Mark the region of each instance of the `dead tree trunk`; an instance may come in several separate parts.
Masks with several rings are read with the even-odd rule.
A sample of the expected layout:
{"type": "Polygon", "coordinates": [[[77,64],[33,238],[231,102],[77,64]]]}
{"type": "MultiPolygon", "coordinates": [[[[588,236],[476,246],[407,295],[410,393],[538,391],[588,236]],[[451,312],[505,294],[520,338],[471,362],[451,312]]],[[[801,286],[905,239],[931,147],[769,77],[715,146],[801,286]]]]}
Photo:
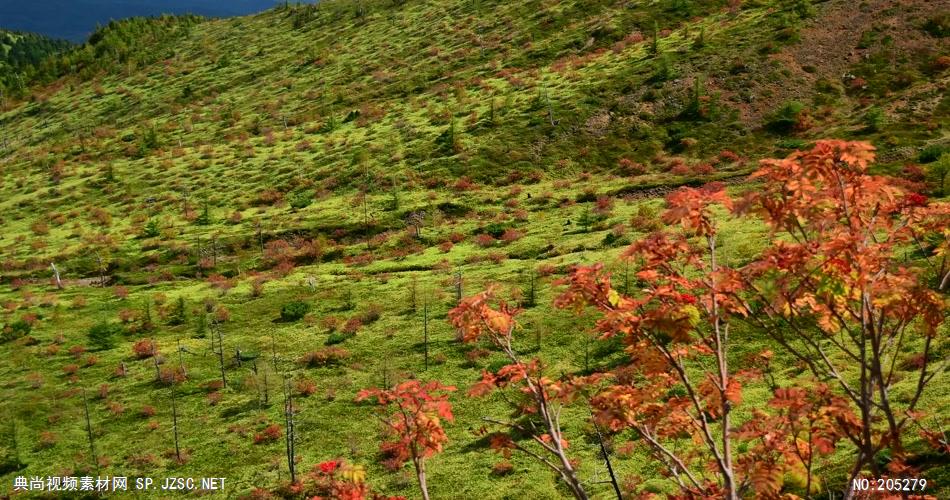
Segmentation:
{"type": "Polygon", "coordinates": [[[50,265],[53,272],[55,282],[57,289],[61,290],[64,288],[61,280],[59,271],[55,264],[52,261],[50,265]]]}
{"type": "Polygon", "coordinates": [[[105,287],[105,280],[103,267],[102,260],[100,253],[96,251],[96,256],[98,267],[100,279],[99,283],[101,287],[105,287]]]}
{"type": "Polygon", "coordinates": [[[266,366],[263,370],[263,403],[265,406],[269,404],[269,384],[266,366]]]}
{"type": "Polygon", "coordinates": [[[175,342],[177,342],[178,353],[179,367],[179,371],[182,377],[187,377],[187,373],[185,368],[183,364],[182,353],[182,348],[180,342],[180,338],[175,342]]]}
{"type": "Polygon", "coordinates": [[[423,320],[424,332],[424,368],[427,372],[429,365],[429,357],[428,334],[428,302],[427,298],[424,298],[423,310],[424,314],[423,320]]]}
{"type": "Polygon", "coordinates": [[[171,389],[172,393],[173,427],[174,439],[176,458],[178,463],[182,463],[179,440],[177,406],[177,395],[174,383],[171,389]]]}
{"type": "Polygon", "coordinates": [[[296,483],[295,456],[295,440],[294,413],[292,393],[289,382],[285,378],[284,383],[284,409],[286,429],[286,451],[289,471],[291,479],[291,484],[296,483]]]}
{"type": "Polygon", "coordinates": [[[262,223],[258,220],[257,227],[257,236],[258,236],[260,252],[261,256],[265,255],[264,254],[264,250],[263,233],[262,223]]]}
{"type": "Polygon", "coordinates": [[[159,359],[159,353],[155,352],[152,357],[154,366],[156,371],[156,382],[160,383],[162,382],[159,359]]]}
{"type": "Polygon", "coordinates": [[[223,339],[220,326],[216,320],[212,320],[212,337],[217,333],[218,339],[218,347],[217,352],[219,360],[220,371],[221,373],[222,387],[226,389],[227,385],[224,357],[224,350],[223,339]]]}
{"type": "Polygon", "coordinates": [[[100,476],[100,469],[97,457],[92,429],[87,397],[85,389],[84,387],[82,391],[87,434],[90,451],[93,463],[95,467],[97,476],[100,476]]]}

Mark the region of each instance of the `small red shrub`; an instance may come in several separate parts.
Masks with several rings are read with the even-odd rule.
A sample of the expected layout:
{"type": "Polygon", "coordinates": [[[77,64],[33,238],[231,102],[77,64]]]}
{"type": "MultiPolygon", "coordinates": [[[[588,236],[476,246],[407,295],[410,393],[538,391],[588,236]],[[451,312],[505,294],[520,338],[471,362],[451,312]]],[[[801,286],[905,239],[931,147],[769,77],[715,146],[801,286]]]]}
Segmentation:
{"type": "Polygon", "coordinates": [[[254,444],[264,444],[274,442],[280,439],[282,435],[282,427],[276,424],[270,424],[261,432],[254,435],[254,444]]]}
{"type": "Polygon", "coordinates": [[[486,248],[494,246],[496,242],[495,238],[490,235],[491,234],[483,233],[475,236],[475,242],[479,247],[486,248]]]}
{"type": "Polygon", "coordinates": [[[138,359],[145,359],[154,356],[157,352],[157,345],[155,341],[151,339],[143,339],[136,342],[135,343],[132,348],[133,352],[138,359]]]}

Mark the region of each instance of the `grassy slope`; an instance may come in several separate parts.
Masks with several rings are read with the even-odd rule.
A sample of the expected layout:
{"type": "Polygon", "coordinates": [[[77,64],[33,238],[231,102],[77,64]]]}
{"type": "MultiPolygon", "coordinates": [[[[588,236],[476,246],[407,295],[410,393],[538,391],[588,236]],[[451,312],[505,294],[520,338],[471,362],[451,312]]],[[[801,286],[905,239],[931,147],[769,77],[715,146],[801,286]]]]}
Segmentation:
{"type": "MultiPolygon", "coordinates": [[[[592,204],[571,202],[585,191],[616,193],[699,178],[729,177],[749,171],[751,161],[717,163],[714,174],[669,168],[678,161],[691,166],[712,160],[725,148],[754,159],[826,134],[873,139],[898,166],[911,149],[942,139],[947,119],[946,74],[923,78],[933,55],[900,49],[896,68],[918,73],[909,86],[876,95],[896,78],[847,61],[836,63],[867,74],[871,88],[843,91],[842,83],[775,97],[782,89],[819,84],[817,75],[839,69],[831,63],[800,74],[791,62],[807,59],[810,38],[844,2],[821,4],[811,20],[777,22],[773,1],[748,2],[736,15],[717,9],[682,14],[657,1],[627,9],[625,2],[409,2],[398,10],[373,5],[362,19],[345,3],[328,3],[298,28],[290,11],[200,24],[162,50],[165,60],[143,67],[121,67],[87,82],[71,77],[34,92],[35,100],[0,112],[7,149],[0,160],[3,276],[38,279],[20,291],[2,290],[6,322],[31,312],[43,317],[32,333],[38,345],[0,344],[3,411],[15,416],[27,476],[88,467],[77,387],[112,386],[109,396],[91,403],[99,453],[110,457],[110,474],[226,475],[239,490],[277,482],[282,445],[252,445],[252,435],[267,421],[280,422],[280,403],[261,406],[248,365],[229,367],[230,386],[218,406],[209,406],[202,384],[218,377],[208,338],[194,338],[196,325],[169,326],[157,318],[156,293],[169,304],[184,296],[191,312],[209,297],[229,307],[232,316],[224,331],[226,349],[266,353],[275,339],[282,371],[292,378],[311,377],[320,389],[302,402],[299,428],[304,465],[341,455],[369,467],[373,484],[391,493],[414,494],[409,472],[388,473],[375,464],[375,435],[369,409],[351,403],[357,389],[421,370],[421,313],[407,311],[410,283],[433,300],[432,353],[445,358],[424,375],[466,388],[494,358],[469,362],[443,317],[453,300],[452,274],[461,270],[467,293],[497,281],[507,290],[523,288],[526,274],[539,266],[615,260],[620,245],[643,231],[626,223],[643,207],[659,203],[630,196],[586,233],[577,223],[592,204]],[[183,467],[162,456],[171,446],[168,390],[155,387],[151,362],[131,359],[132,334],[70,382],[61,369],[76,362],[66,350],[84,344],[88,327],[148,303],[160,326],[152,335],[172,363],[178,338],[195,354],[186,358],[190,375],[181,402],[183,443],[193,457],[183,467]],[[263,265],[257,248],[258,223],[266,240],[286,235],[333,239],[326,258],[268,282],[260,299],[250,295],[250,280],[263,265]],[[324,343],[328,335],[320,320],[326,316],[351,317],[375,304],[382,306],[382,318],[342,344],[352,355],[341,368],[302,369],[292,360],[324,343]],[[759,127],[776,105],[794,97],[814,109],[813,127],[792,137],[771,134],[759,127]],[[115,280],[131,286],[129,299],[70,280],[62,293],[47,286],[49,260],[56,259],[68,280],[96,276],[96,251],[109,263],[115,280]],[[221,248],[216,272],[235,278],[237,286],[223,296],[197,276],[195,245],[206,248],[213,234],[221,248]],[[721,109],[708,120],[679,120],[697,74],[721,109]],[[474,245],[472,233],[494,221],[518,227],[526,237],[486,250],[474,245]],[[664,32],[658,43],[678,77],[651,84],[658,63],[648,52],[654,19],[664,32]],[[313,304],[313,323],[274,323],[282,304],[297,297],[313,304]],[[904,102],[912,109],[888,109],[888,125],[881,131],[864,130],[862,118],[870,105],[904,102]],[[421,246],[404,237],[404,214],[421,209],[429,214],[421,246]],[[268,189],[292,199],[302,192],[317,199],[304,209],[258,201],[268,189]],[[617,167],[621,156],[646,164],[646,173],[632,176],[617,167]],[[468,236],[446,254],[434,247],[453,232],[468,236]],[[612,226],[627,224],[620,243],[602,245],[612,226]],[[160,222],[161,237],[139,238],[148,219],[160,222]],[[450,187],[463,174],[481,187],[461,192],[450,187]],[[55,433],[58,444],[47,449],[37,446],[43,430],[55,433]],[[111,374],[122,360],[130,364],[130,377],[116,380],[111,374]],[[209,226],[194,223],[206,203],[213,219],[209,226]],[[149,403],[159,409],[154,418],[139,418],[138,410],[149,403]],[[93,207],[111,214],[111,223],[93,221],[93,207]],[[63,346],[57,354],[44,354],[61,333],[63,346]],[[357,188],[368,191],[365,222],[357,188]],[[115,417],[106,403],[120,402],[127,410],[115,417]],[[509,192],[507,183],[526,183],[522,193],[509,192]],[[81,294],[89,305],[69,306],[81,294]],[[26,389],[38,375],[41,389],[26,389]],[[700,31],[706,44],[693,47],[700,31]]],[[[430,462],[434,497],[547,497],[555,495],[551,476],[531,461],[516,460],[516,474],[494,479],[488,472],[498,458],[474,445],[480,416],[504,410],[499,399],[474,400],[458,396],[448,451],[430,462]]],[[[531,352],[541,331],[541,355],[559,372],[584,368],[585,322],[550,309],[554,291],[545,279],[537,307],[526,312],[523,348],[531,352]]],[[[762,229],[726,221],[727,258],[737,263],[752,255],[763,240],[762,229]]],[[[594,444],[584,439],[580,413],[567,421],[587,478],[595,474],[594,444]]],[[[664,488],[654,465],[636,455],[617,461],[622,474],[636,474],[664,488]]],[[[903,6],[896,32],[913,34],[930,8],[922,1],[903,6]]],[[[925,409],[946,413],[946,390],[930,392],[925,409]]],[[[881,35],[868,63],[892,66],[881,35]]],[[[758,338],[743,338],[736,359],[765,345],[758,338]]],[[[746,411],[768,397],[760,387],[748,393],[746,411]]],[[[914,35],[939,55],[945,40],[914,35]]],[[[595,362],[608,363],[610,348],[593,345],[595,362]]],[[[271,398],[279,390],[271,373],[271,398]]]]}

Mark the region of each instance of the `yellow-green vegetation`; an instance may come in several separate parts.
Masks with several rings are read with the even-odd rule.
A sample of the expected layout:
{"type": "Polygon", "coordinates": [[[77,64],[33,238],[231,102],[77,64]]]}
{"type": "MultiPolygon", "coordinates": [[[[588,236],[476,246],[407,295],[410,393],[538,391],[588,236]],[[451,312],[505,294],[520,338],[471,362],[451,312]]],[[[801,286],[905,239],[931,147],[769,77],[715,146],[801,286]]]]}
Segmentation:
{"type": "MultiPolygon", "coordinates": [[[[459,298],[498,282],[506,297],[525,306],[517,349],[544,358],[552,373],[580,373],[623,357],[620,342],[592,340],[590,319],[552,308],[556,277],[575,264],[606,262],[619,289],[633,291],[637,281],[618,257],[625,245],[660,227],[661,196],[676,186],[722,181],[735,193],[754,187],[744,179],[760,158],[783,155],[825,136],[870,140],[880,149],[879,171],[901,174],[918,188],[944,197],[931,172],[948,157],[947,34],[926,29],[941,13],[930,1],[870,2],[853,27],[832,18],[853,1],[805,1],[356,0],[280,7],[259,15],[225,20],[166,18],[113,23],[72,52],[46,62],[26,91],[10,88],[0,102],[0,318],[6,341],[0,343],[0,491],[7,492],[15,476],[96,474],[96,463],[89,450],[82,392],[86,393],[99,468],[107,475],[226,477],[230,496],[276,486],[288,478],[283,441],[255,443],[255,435],[282,419],[285,382],[296,396],[299,469],[336,457],[365,466],[373,488],[391,495],[418,496],[409,468],[393,472],[379,464],[377,425],[369,406],[353,402],[358,390],[415,376],[458,386],[447,450],[429,461],[429,489],[434,498],[553,498],[567,494],[546,468],[517,456],[510,474],[492,470],[501,459],[476,433],[484,416],[505,413],[503,398],[468,399],[463,390],[504,360],[481,347],[459,343],[445,316],[459,298]],[[176,400],[183,461],[175,459],[170,379],[184,376],[176,400]],[[854,47],[822,43],[836,33],[854,47]]],[[[584,405],[567,409],[563,422],[584,479],[599,499],[613,494],[584,405]]],[[[620,433],[610,437],[617,473],[658,492],[672,491],[659,466],[620,433]]],[[[767,244],[767,229],[721,214],[723,262],[739,266],[767,244]]],[[[932,416],[950,413],[946,377],[940,376],[919,406],[932,416]]],[[[768,339],[740,330],[735,362],[770,346],[768,339]]],[[[764,388],[753,388],[735,413],[740,421],[771,397],[764,388]]],[[[845,487],[847,456],[825,476],[829,489],[845,487]]],[[[939,497],[950,480],[946,464],[928,469],[939,497]]],[[[781,378],[801,377],[802,367],[778,353],[781,378]]]]}

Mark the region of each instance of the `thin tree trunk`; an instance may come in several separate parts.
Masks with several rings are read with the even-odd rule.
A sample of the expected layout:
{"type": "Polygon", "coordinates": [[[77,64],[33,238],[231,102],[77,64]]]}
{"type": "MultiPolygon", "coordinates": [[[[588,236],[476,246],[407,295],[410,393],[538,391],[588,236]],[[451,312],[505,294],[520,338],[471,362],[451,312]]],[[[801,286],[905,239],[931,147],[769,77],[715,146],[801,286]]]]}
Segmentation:
{"type": "Polygon", "coordinates": [[[159,353],[155,352],[152,357],[154,366],[156,371],[156,380],[157,384],[162,382],[160,368],[158,360],[158,354],[159,353]]]}
{"type": "Polygon", "coordinates": [[[285,407],[286,441],[286,451],[290,476],[292,484],[296,482],[295,457],[295,451],[294,444],[295,438],[294,415],[292,393],[288,381],[284,380],[285,407]]]}
{"type": "Polygon", "coordinates": [[[54,275],[55,282],[57,289],[61,290],[64,288],[61,280],[59,271],[55,263],[51,262],[50,265],[54,275]]]}
{"type": "Polygon", "coordinates": [[[416,473],[422,495],[423,500],[429,500],[429,494],[427,488],[426,472],[425,469],[424,459],[415,457],[414,453],[413,463],[416,473]]]}
{"type": "Polygon", "coordinates": [[[429,365],[429,357],[428,334],[428,303],[427,298],[424,301],[424,367],[427,372],[429,365]]]}
{"type": "Polygon", "coordinates": [[[96,251],[96,255],[99,273],[100,279],[100,287],[105,287],[105,281],[104,272],[103,268],[101,255],[96,251]]]}
{"type": "Polygon", "coordinates": [[[90,452],[92,456],[92,460],[96,470],[97,476],[101,474],[94,442],[94,438],[91,426],[91,422],[86,392],[84,387],[82,391],[87,434],[89,444],[90,452]]]}
{"type": "Polygon", "coordinates": [[[258,221],[257,228],[257,236],[258,236],[260,252],[263,257],[264,254],[264,244],[263,239],[262,224],[258,221]]]}
{"type": "Polygon", "coordinates": [[[263,404],[268,406],[269,396],[268,380],[266,366],[263,372],[263,404]]]}
{"type": "Polygon", "coordinates": [[[614,473],[611,461],[603,439],[603,436],[599,426],[593,419],[593,411],[591,413],[592,422],[597,435],[600,449],[605,461],[608,472],[613,488],[618,500],[623,500],[623,496],[620,488],[614,473]]]}
{"type": "MultiPolygon", "coordinates": [[[[722,442],[723,446],[722,457],[717,457],[723,477],[723,485],[727,498],[734,500],[738,498],[732,461],[731,432],[731,403],[728,399],[728,392],[730,383],[727,358],[728,346],[728,325],[723,327],[720,317],[718,302],[716,296],[716,285],[714,277],[711,286],[711,302],[713,321],[715,349],[719,374],[718,387],[722,409],[722,442]]],[[[717,273],[718,267],[716,256],[716,241],[715,236],[709,235],[707,239],[710,256],[710,268],[713,273],[717,273]]]]}
{"type": "Polygon", "coordinates": [[[177,399],[175,385],[173,384],[171,389],[172,395],[173,424],[173,428],[176,458],[179,464],[183,462],[182,461],[180,450],[178,428],[177,399]]]}
{"type": "Polygon", "coordinates": [[[183,364],[182,353],[182,349],[180,343],[180,339],[177,339],[176,341],[178,349],[179,369],[180,372],[183,377],[187,377],[187,373],[185,368],[183,364]]]}
{"type": "Polygon", "coordinates": [[[222,387],[227,387],[224,358],[224,351],[223,340],[221,332],[220,327],[217,323],[217,321],[213,321],[212,324],[217,332],[218,336],[218,349],[217,353],[219,358],[219,362],[222,382],[222,387]]]}

